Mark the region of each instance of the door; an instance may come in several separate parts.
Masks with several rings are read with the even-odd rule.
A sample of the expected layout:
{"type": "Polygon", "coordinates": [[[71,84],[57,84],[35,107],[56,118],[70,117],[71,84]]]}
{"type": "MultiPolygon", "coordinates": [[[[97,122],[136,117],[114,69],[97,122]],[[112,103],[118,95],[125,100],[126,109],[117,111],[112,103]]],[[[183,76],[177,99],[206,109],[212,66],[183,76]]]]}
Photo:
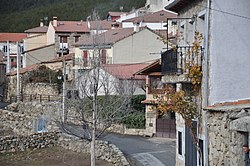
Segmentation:
{"type": "MultiPolygon", "coordinates": [[[[197,151],[192,139],[190,132],[190,130],[187,126],[185,129],[185,166],[197,166],[197,151]]],[[[196,132],[197,126],[197,122],[193,122],[193,130],[194,128],[196,132]]]]}

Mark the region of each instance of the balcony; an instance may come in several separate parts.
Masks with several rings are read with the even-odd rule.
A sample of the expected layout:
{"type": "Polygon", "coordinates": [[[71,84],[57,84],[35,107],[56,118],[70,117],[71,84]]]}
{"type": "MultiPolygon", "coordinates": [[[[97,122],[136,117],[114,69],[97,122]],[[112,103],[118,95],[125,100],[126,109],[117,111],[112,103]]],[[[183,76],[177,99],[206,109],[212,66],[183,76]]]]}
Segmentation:
{"type": "Polygon", "coordinates": [[[57,54],[63,54],[64,55],[69,54],[69,48],[68,43],[59,43],[59,49],[57,50],[57,54]]]}
{"type": "Polygon", "coordinates": [[[167,83],[186,82],[191,82],[190,78],[188,77],[190,69],[194,66],[202,66],[202,60],[203,54],[204,52],[202,47],[192,46],[187,46],[183,47],[177,47],[173,49],[165,51],[161,56],[162,68],[161,68],[163,76],[163,81],[167,83]]]}

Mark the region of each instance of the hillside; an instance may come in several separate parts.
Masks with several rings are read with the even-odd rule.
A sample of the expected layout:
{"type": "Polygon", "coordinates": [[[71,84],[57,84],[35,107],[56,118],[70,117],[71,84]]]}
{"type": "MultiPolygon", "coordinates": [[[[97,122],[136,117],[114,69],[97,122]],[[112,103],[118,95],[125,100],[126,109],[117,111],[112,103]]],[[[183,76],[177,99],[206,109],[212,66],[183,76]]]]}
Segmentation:
{"type": "Polygon", "coordinates": [[[0,32],[24,32],[24,30],[39,26],[40,19],[45,18],[43,17],[48,17],[48,20],[52,20],[52,16],[57,16],[59,20],[86,20],[86,17],[90,15],[94,9],[98,12],[101,18],[105,18],[108,11],[119,11],[120,6],[123,6],[123,11],[130,11],[134,8],[138,8],[144,6],[146,0],[10,0],[6,1],[0,1],[0,32]]]}

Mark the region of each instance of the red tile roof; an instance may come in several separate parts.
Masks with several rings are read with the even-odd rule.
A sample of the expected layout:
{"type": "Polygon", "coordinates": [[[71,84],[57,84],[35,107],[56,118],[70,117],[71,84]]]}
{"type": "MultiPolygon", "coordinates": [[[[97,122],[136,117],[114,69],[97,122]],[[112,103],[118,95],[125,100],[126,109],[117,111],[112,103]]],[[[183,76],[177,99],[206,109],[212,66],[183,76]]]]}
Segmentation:
{"type": "MultiPolygon", "coordinates": [[[[113,22],[105,20],[100,20],[102,21],[91,21],[90,24],[90,29],[93,30],[108,30],[112,28],[112,24],[114,24],[113,22]]],[[[117,25],[121,26],[120,24],[117,25]]]]}
{"type": "MultiPolygon", "coordinates": [[[[88,27],[86,22],[80,21],[57,21],[57,25],[58,26],[54,27],[56,32],[77,32],[81,33],[90,32],[90,31],[88,27]]],[[[53,24],[52,21],[51,23],[53,24]]]]}
{"type": "Polygon", "coordinates": [[[133,28],[118,28],[116,29],[112,29],[100,34],[100,35],[95,38],[99,40],[97,40],[94,42],[93,36],[87,36],[87,35],[83,38],[84,39],[80,41],[75,45],[78,46],[91,46],[95,44],[113,44],[133,34],[134,33],[133,28]]]}
{"type": "Polygon", "coordinates": [[[68,61],[72,60],[72,59],[74,55],[74,53],[70,53],[72,54],[65,55],[61,57],[57,57],[48,61],[41,62],[41,64],[50,63],[58,62],[62,62],[63,60],[68,61]]]}
{"type": "Polygon", "coordinates": [[[232,102],[230,102],[218,103],[211,106],[206,107],[209,109],[210,109],[223,106],[234,106],[241,105],[250,104],[250,99],[245,99],[247,100],[239,100],[232,102]]]}
{"type": "Polygon", "coordinates": [[[23,33],[0,33],[0,42],[4,42],[8,41],[13,42],[21,41],[23,39],[27,37],[27,34],[23,33]]]}
{"type": "MultiPolygon", "coordinates": [[[[31,65],[25,68],[21,68],[20,70],[20,74],[23,74],[29,71],[31,71],[35,70],[39,68],[40,64],[35,64],[31,65]]],[[[12,72],[5,74],[8,76],[13,76],[17,74],[17,71],[12,71],[12,72]]]]}
{"type": "Polygon", "coordinates": [[[37,27],[23,31],[26,33],[46,33],[48,29],[48,27],[47,26],[43,26],[41,27],[37,27]]]}
{"type": "Polygon", "coordinates": [[[108,12],[108,15],[115,17],[118,17],[124,14],[127,14],[127,12],[108,12]]]}
{"type": "Polygon", "coordinates": [[[145,76],[135,75],[133,75],[135,72],[143,68],[149,64],[145,63],[140,63],[138,64],[107,64],[102,66],[102,68],[112,75],[120,79],[132,79],[141,80],[145,80],[146,78],[145,76]]]}
{"type": "Polygon", "coordinates": [[[167,18],[176,18],[177,16],[178,15],[171,12],[162,10],[154,13],[152,13],[141,16],[125,20],[122,21],[125,22],[146,22],[150,23],[154,22],[155,23],[166,22],[167,20],[167,18]]]}

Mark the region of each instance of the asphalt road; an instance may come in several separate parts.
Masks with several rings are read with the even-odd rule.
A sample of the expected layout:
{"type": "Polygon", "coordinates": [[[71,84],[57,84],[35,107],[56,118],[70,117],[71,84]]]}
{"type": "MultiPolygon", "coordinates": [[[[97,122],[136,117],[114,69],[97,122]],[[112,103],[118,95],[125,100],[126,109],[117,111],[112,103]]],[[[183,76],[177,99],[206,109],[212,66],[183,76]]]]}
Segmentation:
{"type": "Polygon", "coordinates": [[[103,139],[108,141],[116,145],[126,156],[129,160],[133,162],[134,165],[139,166],[175,166],[175,141],[174,139],[162,138],[158,138],[156,137],[152,138],[148,138],[137,136],[126,135],[114,134],[110,134],[106,136],[103,139]]]}
{"type": "MultiPolygon", "coordinates": [[[[125,155],[130,162],[132,166],[175,166],[175,155],[176,157],[175,150],[175,139],[161,138],[153,137],[153,138],[137,136],[127,135],[118,134],[110,133],[101,138],[100,139],[108,141],[111,143],[116,145],[125,155]]],[[[73,125],[65,125],[64,128],[65,129],[69,131],[74,135],[80,136],[81,137],[85,137],[84,133],[85,133],[82,127],[73,125]]]]}

